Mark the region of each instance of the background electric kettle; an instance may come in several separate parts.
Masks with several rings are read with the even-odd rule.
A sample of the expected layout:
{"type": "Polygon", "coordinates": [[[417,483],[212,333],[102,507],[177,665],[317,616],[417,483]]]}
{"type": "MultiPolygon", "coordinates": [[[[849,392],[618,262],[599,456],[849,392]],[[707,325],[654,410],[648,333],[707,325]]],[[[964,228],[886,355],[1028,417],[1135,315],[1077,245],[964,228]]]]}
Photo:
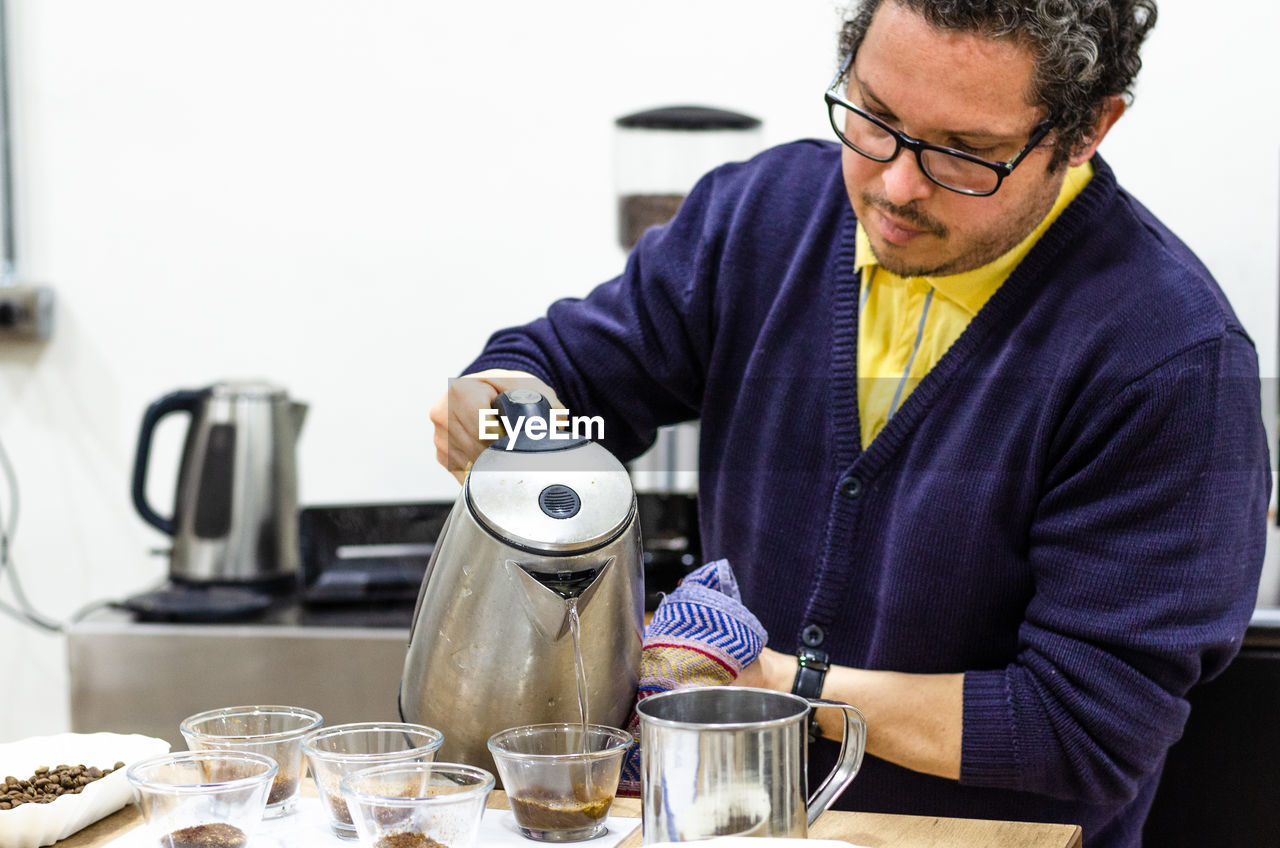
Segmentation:
{"type": "Polygon", "coordinates": [[[298,569],[296,444],[308,406],[291,400],[283,388],[261,381],[222,381],[205,388],[172,392],[153,402],[145,411],[139,434],[133,472],[132,497],[136,509],[145,521],[172,538],[168,576],[176,588],[242,587],[264,592],[293,587],[298,569]],[[190,419],[181,456],[171,517],[165,517],[147,501],[146,484],[151,447],[157,425],[165,416],[182,413],[190,419]]]}

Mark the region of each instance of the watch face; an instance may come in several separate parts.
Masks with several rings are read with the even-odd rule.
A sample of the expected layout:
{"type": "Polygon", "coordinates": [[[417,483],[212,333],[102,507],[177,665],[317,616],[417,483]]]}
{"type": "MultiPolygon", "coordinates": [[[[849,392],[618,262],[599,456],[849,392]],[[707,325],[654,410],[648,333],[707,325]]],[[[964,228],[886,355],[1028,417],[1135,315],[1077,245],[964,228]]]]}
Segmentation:
{"type": "Polygon", "coordinates": [[[798,665],[802,668],[808,668],[823,671],[828,670],[828,658],[826,652],[814,648],[804,647],[797,652],[798,665]]]}
{"type": "Polygon", "coordinates": [[[826,651],[808,647],[802,647],[797,653],[798,666],[792,689],[793,694],[809,699],[820,697],[826,673],[829,667],[826,651]]]}

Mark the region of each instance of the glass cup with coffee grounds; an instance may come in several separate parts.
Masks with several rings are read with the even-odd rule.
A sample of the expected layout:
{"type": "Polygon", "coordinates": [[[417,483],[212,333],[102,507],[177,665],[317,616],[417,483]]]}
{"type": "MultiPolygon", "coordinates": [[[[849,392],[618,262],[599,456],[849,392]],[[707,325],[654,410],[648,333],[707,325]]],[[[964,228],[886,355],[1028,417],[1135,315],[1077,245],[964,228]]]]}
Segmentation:
{"type": "Polygon", "coordinates": [[[340,788],[342,778],[357,771],[382,764],[432,762],[445,739],[440,731],[423,725],[395,722],[360,722],[321,728],[311,733],[302,740],[302,748],[331,828],[337,836],[354,839],[358,833],[340,788]]]}
{"type": "Polygon", "coordinates": [[[269,757],[254,753],[227,751],[203,751],[167,754],[140,761],[127,768],[126,773],[143,816],[148,835],[163,848],[243,848],[263,817],[272,784],[277,774],[277,764],[269,757]]]}
{"type": "Polygon", "coordinates": [[[192,715],[181,722],[180,730],[191,751],[224,750],[251,752],[271,757],[278,763],[278,770],[270,790],[265,817],[272,818],[287,814],[292,811],[303,772],[302,738],[322,725],[323,719],[318,712],[300,707],[271,705],[251,705],[216,709],[192,715]]]}
{"type": "Polygon", "coordinates": [[[362,845],[366,848],[474,848],[487,802],[495,783],[493,775],[482,769],[462,764],[425,762],[381,765],[357,771],[343,778],[339,785],[362,845]]]}
{"type": "Polygon", "coordinates": [[[518,828],[525,837],[539,841],[562,842],[591,839],[605,832],[607,816],[617,789],[624,755],[634,741],[630,734],[620,729],[597,725],[563,724],[542,724],[512,728],[493,735],[488,743],[509,801],[518,828]]]}

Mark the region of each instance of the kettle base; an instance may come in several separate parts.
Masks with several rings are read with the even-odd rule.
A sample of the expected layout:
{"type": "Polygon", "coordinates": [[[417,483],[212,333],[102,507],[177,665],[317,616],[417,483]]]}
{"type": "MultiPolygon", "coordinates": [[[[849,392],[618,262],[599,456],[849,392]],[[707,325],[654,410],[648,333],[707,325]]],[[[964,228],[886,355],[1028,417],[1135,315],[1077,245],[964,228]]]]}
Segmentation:
{"type": "Polygon", "coordinates": [[[262,613],[270,606],[272,601],[269,595],[246,588],[222,586],[202,587],[170,585],[156,590],[131,597],[119,603],[119,607],[134,613],[137,620],[145,622],[224,622],[250,619],[262,613]]]}

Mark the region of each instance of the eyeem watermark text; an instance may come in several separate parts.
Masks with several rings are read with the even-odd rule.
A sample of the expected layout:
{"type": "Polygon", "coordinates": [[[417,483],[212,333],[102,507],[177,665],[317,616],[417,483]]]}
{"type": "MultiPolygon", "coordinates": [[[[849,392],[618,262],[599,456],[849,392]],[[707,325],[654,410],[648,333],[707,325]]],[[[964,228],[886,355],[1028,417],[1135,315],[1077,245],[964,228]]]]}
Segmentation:
{"type": "Polygon", "coordinates": [[[511,437],[505,446],[505,450],[513,450],[518,437],[523,433],[526,438],[536,441],[545,439],[556,440],[576,440],[585,438],[599,441],[604,439],[604,422],[601,416],[570,416],[568,410],[560,408],[550,409],[549,418],[517,416],[514,420],[502,415],[495,409],[479,409],[478,414],[478,438],[484,441],[496,440],[508,433],[511,437]]]}

